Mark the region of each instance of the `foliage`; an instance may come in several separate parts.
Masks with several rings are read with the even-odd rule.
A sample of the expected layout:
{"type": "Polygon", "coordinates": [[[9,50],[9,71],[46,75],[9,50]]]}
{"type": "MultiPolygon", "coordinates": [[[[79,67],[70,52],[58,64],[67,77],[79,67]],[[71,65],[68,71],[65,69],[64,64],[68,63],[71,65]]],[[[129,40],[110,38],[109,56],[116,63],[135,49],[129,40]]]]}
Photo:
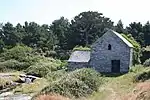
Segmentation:
{"type": "Polygon", "coordinates": [[[149,79],[150,79],[150,70],[148,70],[143,72],[142,72],[136,75],[134,79],[134,82],[141,82],[139,81],[143,82],[149,79]]]}
{"type": "Polygon", "coordinates": [[[30,60],[30,56],[33,56],[31,55],[32,53],[32,48],[25,46],[18,45],[14,47],[5,51],[1,54],[1,56],[4,60],[8,60],[13,59],[23,62],[29,61],[30,60]]]}
{"type": "Polygon", "coordinates": [[[66,49],[67,43],[67,36],[69,33],[70,24],[67,18],[66,20],[64,17],[61,17],[60,19],[53,21],[51,26],[50,27],[51,31],[52,29],[53,34],[55,34],[58,38],[58,46],[62,49],[66,49]]]}
{"type": "Polygon", "coordinates": [[[150,66],[150,58],[146,60],[143,64],[143,65],[147,67],[150,66]]]}
{"type": "Polygon", "coordinates": [[[5,88],[11,84],[10,81],[7,80],[3,78],[0,78],[0,90],[4,89],[5,88]]]}
{"type": "Polygon", "coordinates": [[[31,84],[28,84],[24,83],[16,87],[13,91],[15,93],[29,94],[33,93],[37,93],[43,89],[44,87],[48,85],[48,81],[47,83],[46,79],[38,79],[34,80],[35,81],[31,84]]]}
{"type": "Polygon", "coordinates": [[[133,37],[129,34],[128,35],[122,34],[122,36],[130,42],[133,46],[133,64],[137,64],[141,63],[140,59],[141,55],[141,48],[140,44],[135,41],[133,37]]]}
{"type": "Polygon", "coordinates": [[[86,68],[81,68],[83,69],[78,69],[74,71],[69,73],[66,77],[76,78],[82,81],[87,85],[90,86],[88,87],[94,91],[98,91],[97,90],[99,86],[102,82],[102,78],[101,78],[99,73],[92,69],[86,68]]]}
{"type": "Polygon", "coordinates": [[[42,94],[55,93],[59,93],[57,94],[63,95],[69,97],[76,97],[87,96],[87,95],[92,93],[93,91],[83,82],[78,79],[74,78],[61,78],[63,79],[54,82],[47,87],[42,90],[41,93],[42,94]]]}
{"type": "Polygon", "coordinates": [[[77,46],[73,48],[73,51],[91,51],[91,48],[87,47],[77,46]]]}
{"type": "Polygon", "coordinates": [[[68,35],[68,45],[69,43],[68,47],[72,49],[74,47],[77,45],[85,46],[90,45],[95,41],[96,41],[96,39],[104,34],[105,30],[105,28],[111,28],[112,30],[113,26],[113,22],[110,20],[111,19],[104,16],[102,15],[104,14],[94,11],[96,12],[92,11],[86,11],[88,12],[83,12],[74,17],[75,18],[71,21],[70,32],[71,34],[68,35]]]}
{"type": "Polygon", "coordinates": [[[5,72],[5,71],[10,69],[11,70],[19,70],[17,71],[23,70],[30,66],[30,64],[26,62],[20,62],[16,60],[10,59],[12,60],[3,61],[5,62],[0,62],[0,70],[1,72],[5,72]]]}
{"type": "Polygon", "coordinates": [[[46,75],[46,77],[51,83],[51,81],[55,81],[59,79],[63,76],[67,74],[67,72],[63,69],[61,70],[50,72],[46,75]]]}
{"type": "MultiPolygon", "coordinates": [[[[86,68],[82,68],[84,69],[79,69],[75,71],[71,72],[67,73],[69,74],[64,74],[61,78],[57,78],[56,81],[52,82],[49,86],[44,88],[41,92],[41,94],[57,93],[58,94],[70,97],[82,97],[87,96],[93,92],[98,90],[99,85],[102,83],[102,77],[101,79],[99,73],[98,73],[94,70],[86,68]]],[[[56,74],[57,77],[57,75],[59,76],[60,74],[56,74]]]]}
{"type": "Polygon", "coordinates": [[[140,43],[143,47],[144,43],[144,38],[143,27],[141,23],[139,21],[138,23],[134,22],[128,25],[130,26],[126,28],[128,33],[132,34],[132,35],[138,43],[140,43]]]}
{"type": "Polygon", "coordinates": [[[25,72],[29,74],[33,74],[31,75],[35,74],[33,75],[43,76],[41,77],[45,76],[50,72],[58,70],[63,68],[64,67],[62,62],[59,60],[55,60],[51,58],[44,58],[40,60],[36,63],[32,65],[28,68],[27,68],[25,72]]]}
{"type": "Polygon", "coordinates": [[[3,72],[9,70],[24,70],[29,67],[29,66],[34,64],[34,63],[39,61],[37,60],[39,60],[43,57],[34,54],[32,48],[26,46],[20,45],[18,45],[10,49],[6,49],[1,55],[0,53],[0,71],[3,72]]]}
{"type": "Polygon", "coordinates": [[[125,33],[125,28],[124,30],[123,24],[121,20],[120,19],[115,27],[115,31],[119,33],[125,33]]]}
{"type": "Polygon", "coordinates": [[[141,61],[143,63],[148,59],[150,58],[150,46],[145,46],[147,47],[142,48],[142,52],[141,61]]]}

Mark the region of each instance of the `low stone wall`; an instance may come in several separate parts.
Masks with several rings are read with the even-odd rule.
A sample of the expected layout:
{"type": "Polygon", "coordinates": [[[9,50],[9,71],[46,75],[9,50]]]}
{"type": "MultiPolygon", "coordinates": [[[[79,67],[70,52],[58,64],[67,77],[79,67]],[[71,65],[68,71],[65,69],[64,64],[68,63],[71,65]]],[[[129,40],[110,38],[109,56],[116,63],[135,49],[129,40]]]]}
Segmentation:
{"type": "Polygon", "coordinates": [[[87,68],[88,66],[88,62],[68,62],[68,67],[69,71],[71,71],[82,68],[87,68]]]}

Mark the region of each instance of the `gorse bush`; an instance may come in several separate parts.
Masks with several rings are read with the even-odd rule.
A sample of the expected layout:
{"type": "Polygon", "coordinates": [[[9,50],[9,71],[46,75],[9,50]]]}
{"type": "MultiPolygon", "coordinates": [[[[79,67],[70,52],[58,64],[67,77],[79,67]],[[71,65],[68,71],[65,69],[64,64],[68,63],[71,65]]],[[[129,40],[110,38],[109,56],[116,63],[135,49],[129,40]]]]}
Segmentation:
{"type": "Polygon", "coordinates": [[[78,69],[74,71],[69,73],[69,74],[64,77],[67,77],[76,78],[82,81],[90,87],[88,88],[90,88],[95,91],[97,91],[98,87],[102,82],[102,78],[101,78],[99,73],[92,69],[88,68],[81,68],[83,69],[78,69]]]}
{"type": "Polygon", "coordinates": [[[51,81],[55,81],[59,79],[63,76],[67,74],[66,70],[64,69],[61,70],[50,72],[46,75],[46,77],[51,83],[51,81]]]}
{"type": "Polygon", "coordinates": [[[12,60],[3,61],[5,62],[0,62],[0,69],[2,72],[6,70],[4,69],[16,70],[20,70],[18,71],[26,69],[29,65],[30,67],[30,64],[26,62],[20,62],[16,60],[10,59],[12,60]]]}
{"type": "Polygon", "coordinates": [[[134,80],[134,82],[143,82],[149,79],[150,79],[150,70],[148,70],[141,73],[137,73],[139,74],[135,75],[134,80]]]}
{"type": "Polygon", "coordinates": [[[17,46],[14,47],[10,49],[6,50],[2,53],[0,55],[0,71],[3,72],[10,69],[11,70],[24,70],[28,68],[30,66],[37,62],[41,59],[42,59],[42,57],[37,55],[35,55],[34,56],[33,51],[30,47],[17,45],[17,46]]]}
{"type": "Polygon", "coordinates": [[[41,59],[36,63],[32,65],[28,68],[27,68],[25,72],[29,74],[32,74],[33,76],[33,74],[38,76],[45,77],[49,72],[56,71],[65,67],[61,65],[63,65],[61,61],[59,60],[55,60],[51,58],[46,58],[44,57],[41,59]]]}
{"type": "Polygon", "coordinates": [[[54,82],[47,87],[42,90],[41,93],[41,94],[56,93],[57,93],[64,96],[73,97],[78,97],[87,96],[87,95],[92,93],[94,91],[90,89],[84,82],[79,80],[80,79],[73,78],[69,78],[63,77],[65,78],[61,78],[60,80],[54,82]]]}
{"type": "Polygon", "coordinates": [[[143,65],[147,67],[150,66],[150,58],[146,60],[143,64],[143,65]]]}
{"type": "Polygon", "coordinates": [[[18,45],[10,49],[5,51],[0,55],[3,59],[8,60],[13,59],[17,60],[21,62],[29,61],[30,60],[29,56],[33,56],[31,55],[32,53],[32,48],[26,46],[22,46],[18,45]]]}
{"type": "MultiPolygon", "coordinates": [[[[78,98],[79,97],[83,97],[87,96],[95,91],[97,91],[99,86],[100,86],[101,83],[102,85],[103,80],[100,76],[100,74],[95,71],[96,70],[85,68],[81,69],[79,69],[72,72],[70,72],[67,74],[66,74],[59,78],[54,76],[55,79],[54,80],[56,79],[56,81],[52,82],[49,86],[44,88],[41,92],[41,94],[57,93],[58,94],[70,97],[74,97],[78,98]]],[[[56,76],[61,76],[61,74],[56,74],[56,76]]],[[[53,74],[48,75],[50,76],[53,74]]]]}

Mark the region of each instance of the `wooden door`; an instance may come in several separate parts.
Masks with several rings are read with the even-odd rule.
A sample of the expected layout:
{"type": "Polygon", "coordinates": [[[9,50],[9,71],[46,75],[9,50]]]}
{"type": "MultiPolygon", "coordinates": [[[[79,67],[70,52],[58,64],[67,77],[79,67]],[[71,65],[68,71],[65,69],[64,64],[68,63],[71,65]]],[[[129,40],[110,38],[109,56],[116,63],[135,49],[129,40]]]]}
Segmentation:
{"type": "Polygon", "coordinates": [[[120,60],[112,60],[112,72],[115,73],[119,73],[120,71],[120,60]]]}

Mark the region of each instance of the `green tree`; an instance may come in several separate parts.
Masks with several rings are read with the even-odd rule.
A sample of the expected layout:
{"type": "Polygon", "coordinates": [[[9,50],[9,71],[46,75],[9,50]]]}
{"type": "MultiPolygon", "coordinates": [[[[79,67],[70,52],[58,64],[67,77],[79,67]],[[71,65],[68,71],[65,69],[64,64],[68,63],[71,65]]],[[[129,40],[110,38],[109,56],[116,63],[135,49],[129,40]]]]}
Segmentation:
{"type": "Polygon", "coordinates": [[[149,20],[143,27],[144,39],[146,47],[148,45],[150,45],[150,25],[149,20]]]}
{"type": "Polygon", "coordinates": [[[113,28],[113,22],[108,18],[103,16],[102,13],[101,13],[90,11],[86,12],[83,12],[76,16],[74,18],[71,22],[71,28],[70,33],[68,38],[69,40],[70,46],[69,44],[70,48],[72,48],[77,45],[81,45],[84,46],[92,44],[96,39],[104,34],[105,30],[105,28],[113,28]]]}
{"type": "Polygon", "coordinates": [[[119,33],[125,33],[125,28],[124,30],[123,24],[121,20],[120,19],[115,27],[115,31],[119,33]]]}
{"type": "Polygon", "coordinates": [[[137,42],[139,42],[143,47],[144,43],[144,38],[143,27],[141,23],[139,21],[138,23],[134,22],[128,25],[130,26],[128,27],[127,28],[128,33],[131,33],[133,37],[134,37],[137,42]]]}
{"type": "Polygon", "coordinates": [[[2,35],[4,36],[2,38],[5,44],[6,45],[11,47],[16,45],[19,40],[17,35],[15,29],[11,23],[8,22],[2,27],[3,33],[2,35]]]}
{"type": "Polygon", "coordinates": [[[66,19],[63,17],[60,18],[60,19],[53,21],[51,26],[50,27],[51,31],[52,29],[53,34],[55,34],[57,36],[58,40],[58,47],[59,45],[61,49],[66,49],[67,41],[67,37],[70,26],[70,22],[69,24],[68,19],[66,19]]]}

